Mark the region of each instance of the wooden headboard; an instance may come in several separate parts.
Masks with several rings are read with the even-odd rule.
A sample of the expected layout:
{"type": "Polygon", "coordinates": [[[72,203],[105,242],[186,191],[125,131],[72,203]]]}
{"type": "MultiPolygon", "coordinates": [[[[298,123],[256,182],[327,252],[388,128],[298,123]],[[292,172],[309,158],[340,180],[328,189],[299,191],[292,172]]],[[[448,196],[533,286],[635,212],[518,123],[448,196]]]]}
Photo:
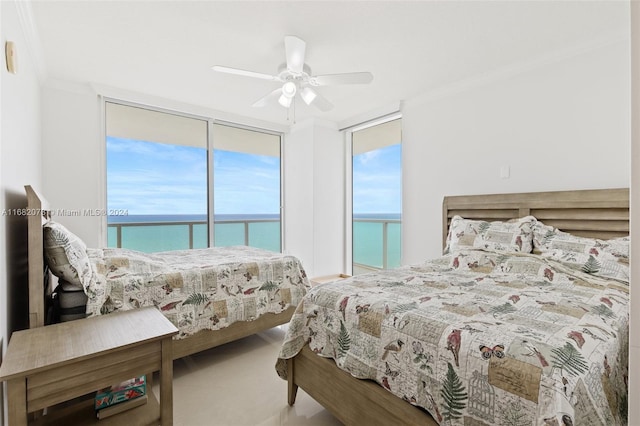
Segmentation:
{"type": "Polygon", "coordinates": [[[48,290],[45,286],[44,273],[43,230],[42,224],[50,218],[50,207],[47,201],[42,197],[29,185],[25,185],[25,189],[27,197],[27,205],[26,210],[28,234],[28,266],[29,296],[29,328],[44,326],[46,317],[45,298],[48,290]]]}
{"type": "Polygon", "coordinates": [[[470,219],[493,221],[502,221],[530,215],[547,224],[574,235],[605,239],[614,238],[629,235],[629,190],[624,188],[610,189],[563,191],[456,196],[445,196],[443,203],[443,248],[445,243],[451,218],[456,215],[470,219]]]}

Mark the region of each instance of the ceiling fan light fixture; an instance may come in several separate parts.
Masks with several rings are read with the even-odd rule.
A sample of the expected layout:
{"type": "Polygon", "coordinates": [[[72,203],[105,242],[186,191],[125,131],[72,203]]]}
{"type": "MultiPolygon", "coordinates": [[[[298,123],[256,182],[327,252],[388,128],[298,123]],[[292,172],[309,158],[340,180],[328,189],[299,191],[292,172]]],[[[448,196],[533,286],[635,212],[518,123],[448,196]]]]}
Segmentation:
{"type": "Polygon", "coordinates": [[[289,108],[291,104],[292,100],[292,97],[289,97],[285,96],[284,91],[279,98],[278,100],[279,104],[285,108],[289,108]]]}
{"type": "Polygon", "coordinates": [[[304,87],[301,91],[300,95],[306,104],[309,105],[316,99],[317,95],[317,93],[308,87],[304,87]]]}
{"type": "Polygon", "coordinates": [[[297,91],[297,88],[295,83],[291,81],[287,81],[289,82],[285,82],[282,88],[282,93],[285,97],[290,98],[290,99],[294,97],[297,91]]]}

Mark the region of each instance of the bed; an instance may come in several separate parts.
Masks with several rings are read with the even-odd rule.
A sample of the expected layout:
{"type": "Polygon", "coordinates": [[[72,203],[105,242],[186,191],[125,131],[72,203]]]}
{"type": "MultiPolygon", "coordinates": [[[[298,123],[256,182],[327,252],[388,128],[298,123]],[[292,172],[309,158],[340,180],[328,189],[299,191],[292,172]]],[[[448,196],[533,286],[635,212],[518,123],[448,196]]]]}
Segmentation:
{"type": "Polygon", "coordinates": [[[276,364],[277,373],[288,382],[288,403],[293,406],[299,386],[345,424],[493,425],[626,425],[628,361],[628,273],[629,197],[627,189],[611,189],[444,197],[443,206],[443,234],[444,256],[415,265],[367,274],[313,287],[295,311],[276,364]]]}
{"type": "Polygon", "coordinates": [[[156,306],[181,331],[174,339],[173,355],[176,359],[235,340],[288,322],[297,304],[310,286],[301,262],[296,257],[245,246],[178,251],[148,254],[124,249],[87,249],[79,239],[50,217],[51,207],[30,185],[25,186],[27,199],[29,287],[29,328],[44,326],[47,322],[48,301],[52,290],[46,279],[49,275],[46,265],[50,267],[61,282],[59,288],[68,285],[80,286],[81,294],[86,297],[86,307],[82,307],[87,316],[106,314],[118,310],[133,309],[144,306],[156,306]],[[58,261],[58,252],[64,252],[63,260],[58,261]]]}

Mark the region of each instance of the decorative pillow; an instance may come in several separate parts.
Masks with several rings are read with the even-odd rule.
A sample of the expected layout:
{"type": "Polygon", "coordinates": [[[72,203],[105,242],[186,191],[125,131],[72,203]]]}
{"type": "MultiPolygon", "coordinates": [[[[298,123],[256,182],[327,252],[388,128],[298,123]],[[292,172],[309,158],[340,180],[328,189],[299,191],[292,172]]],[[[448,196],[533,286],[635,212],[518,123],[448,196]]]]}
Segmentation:
{"type": "Polygon", "coordinates": [[[606,253],[618,259],[627,259],[628,264],[630,240],[628,236],[615,239],[605,240],[576,236],[540,222],[537,222],[533,227],[533,237],[534,253],[544,253],[553,250],[560,250],[593,255],[597,258],[601,253],[606,253]]]}
{"type": "Polygon", "coordinates": [[[607,240],[608,245],[604,250],[614,255],[614,256],[628,259],[630,250],[630,236],[626,236],[618,238],[607,240]]]}
{"type": "Polygon", "coordinates": [[[445,254],[462,249],[478,249],[511,252],[531,253],[533,247],[532,243],[533,235],[532,228],[536,220],[532,215],[508,222],[496,221],[492,222],[464,219],[457,215],[452,218],[446,245],[445,254]]]}
{"type": "Polygon", "coordinates": [[[84,242],[78,237],[62,225],[53,221],[48,221],[43,225],[44,231],[44,253],[45,259],[52,273],[61,279],[75,285],[81,286],[86,290],[93,279],[93,271],[87,253],[87,248],[84,242]]]}
{"type": "Polygon", "coordinates": [[[576,236],[540,222],[534,224],[534,253],[540,253],[544,257],[558,261],[568,266],[586,273],[606,278],[612,278],[629,281],[629,250],[630,240],[629,236],[609,240],[605,240],[576,236]]]}

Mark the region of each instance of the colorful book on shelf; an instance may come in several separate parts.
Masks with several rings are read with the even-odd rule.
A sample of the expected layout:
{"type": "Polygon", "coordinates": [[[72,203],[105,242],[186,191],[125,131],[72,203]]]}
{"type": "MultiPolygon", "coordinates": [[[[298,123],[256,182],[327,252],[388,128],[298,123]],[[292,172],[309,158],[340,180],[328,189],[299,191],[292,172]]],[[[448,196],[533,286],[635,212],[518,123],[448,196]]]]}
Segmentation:
{"type": "Polygon", "coordinates": [[[132,399],[101,409],[96,412],[97,419],[103,419],[111,416],[137,407],[146,404],[148,399],[148,395],[143,395],[143,396],[132,399]]]}
{"type": "Polygon", "coordinates": [[[96,393],[95,400],[95,409],[99,410],[141,397],[146,395],[146,377],[143,375],[100,390],[96,393]]]}

